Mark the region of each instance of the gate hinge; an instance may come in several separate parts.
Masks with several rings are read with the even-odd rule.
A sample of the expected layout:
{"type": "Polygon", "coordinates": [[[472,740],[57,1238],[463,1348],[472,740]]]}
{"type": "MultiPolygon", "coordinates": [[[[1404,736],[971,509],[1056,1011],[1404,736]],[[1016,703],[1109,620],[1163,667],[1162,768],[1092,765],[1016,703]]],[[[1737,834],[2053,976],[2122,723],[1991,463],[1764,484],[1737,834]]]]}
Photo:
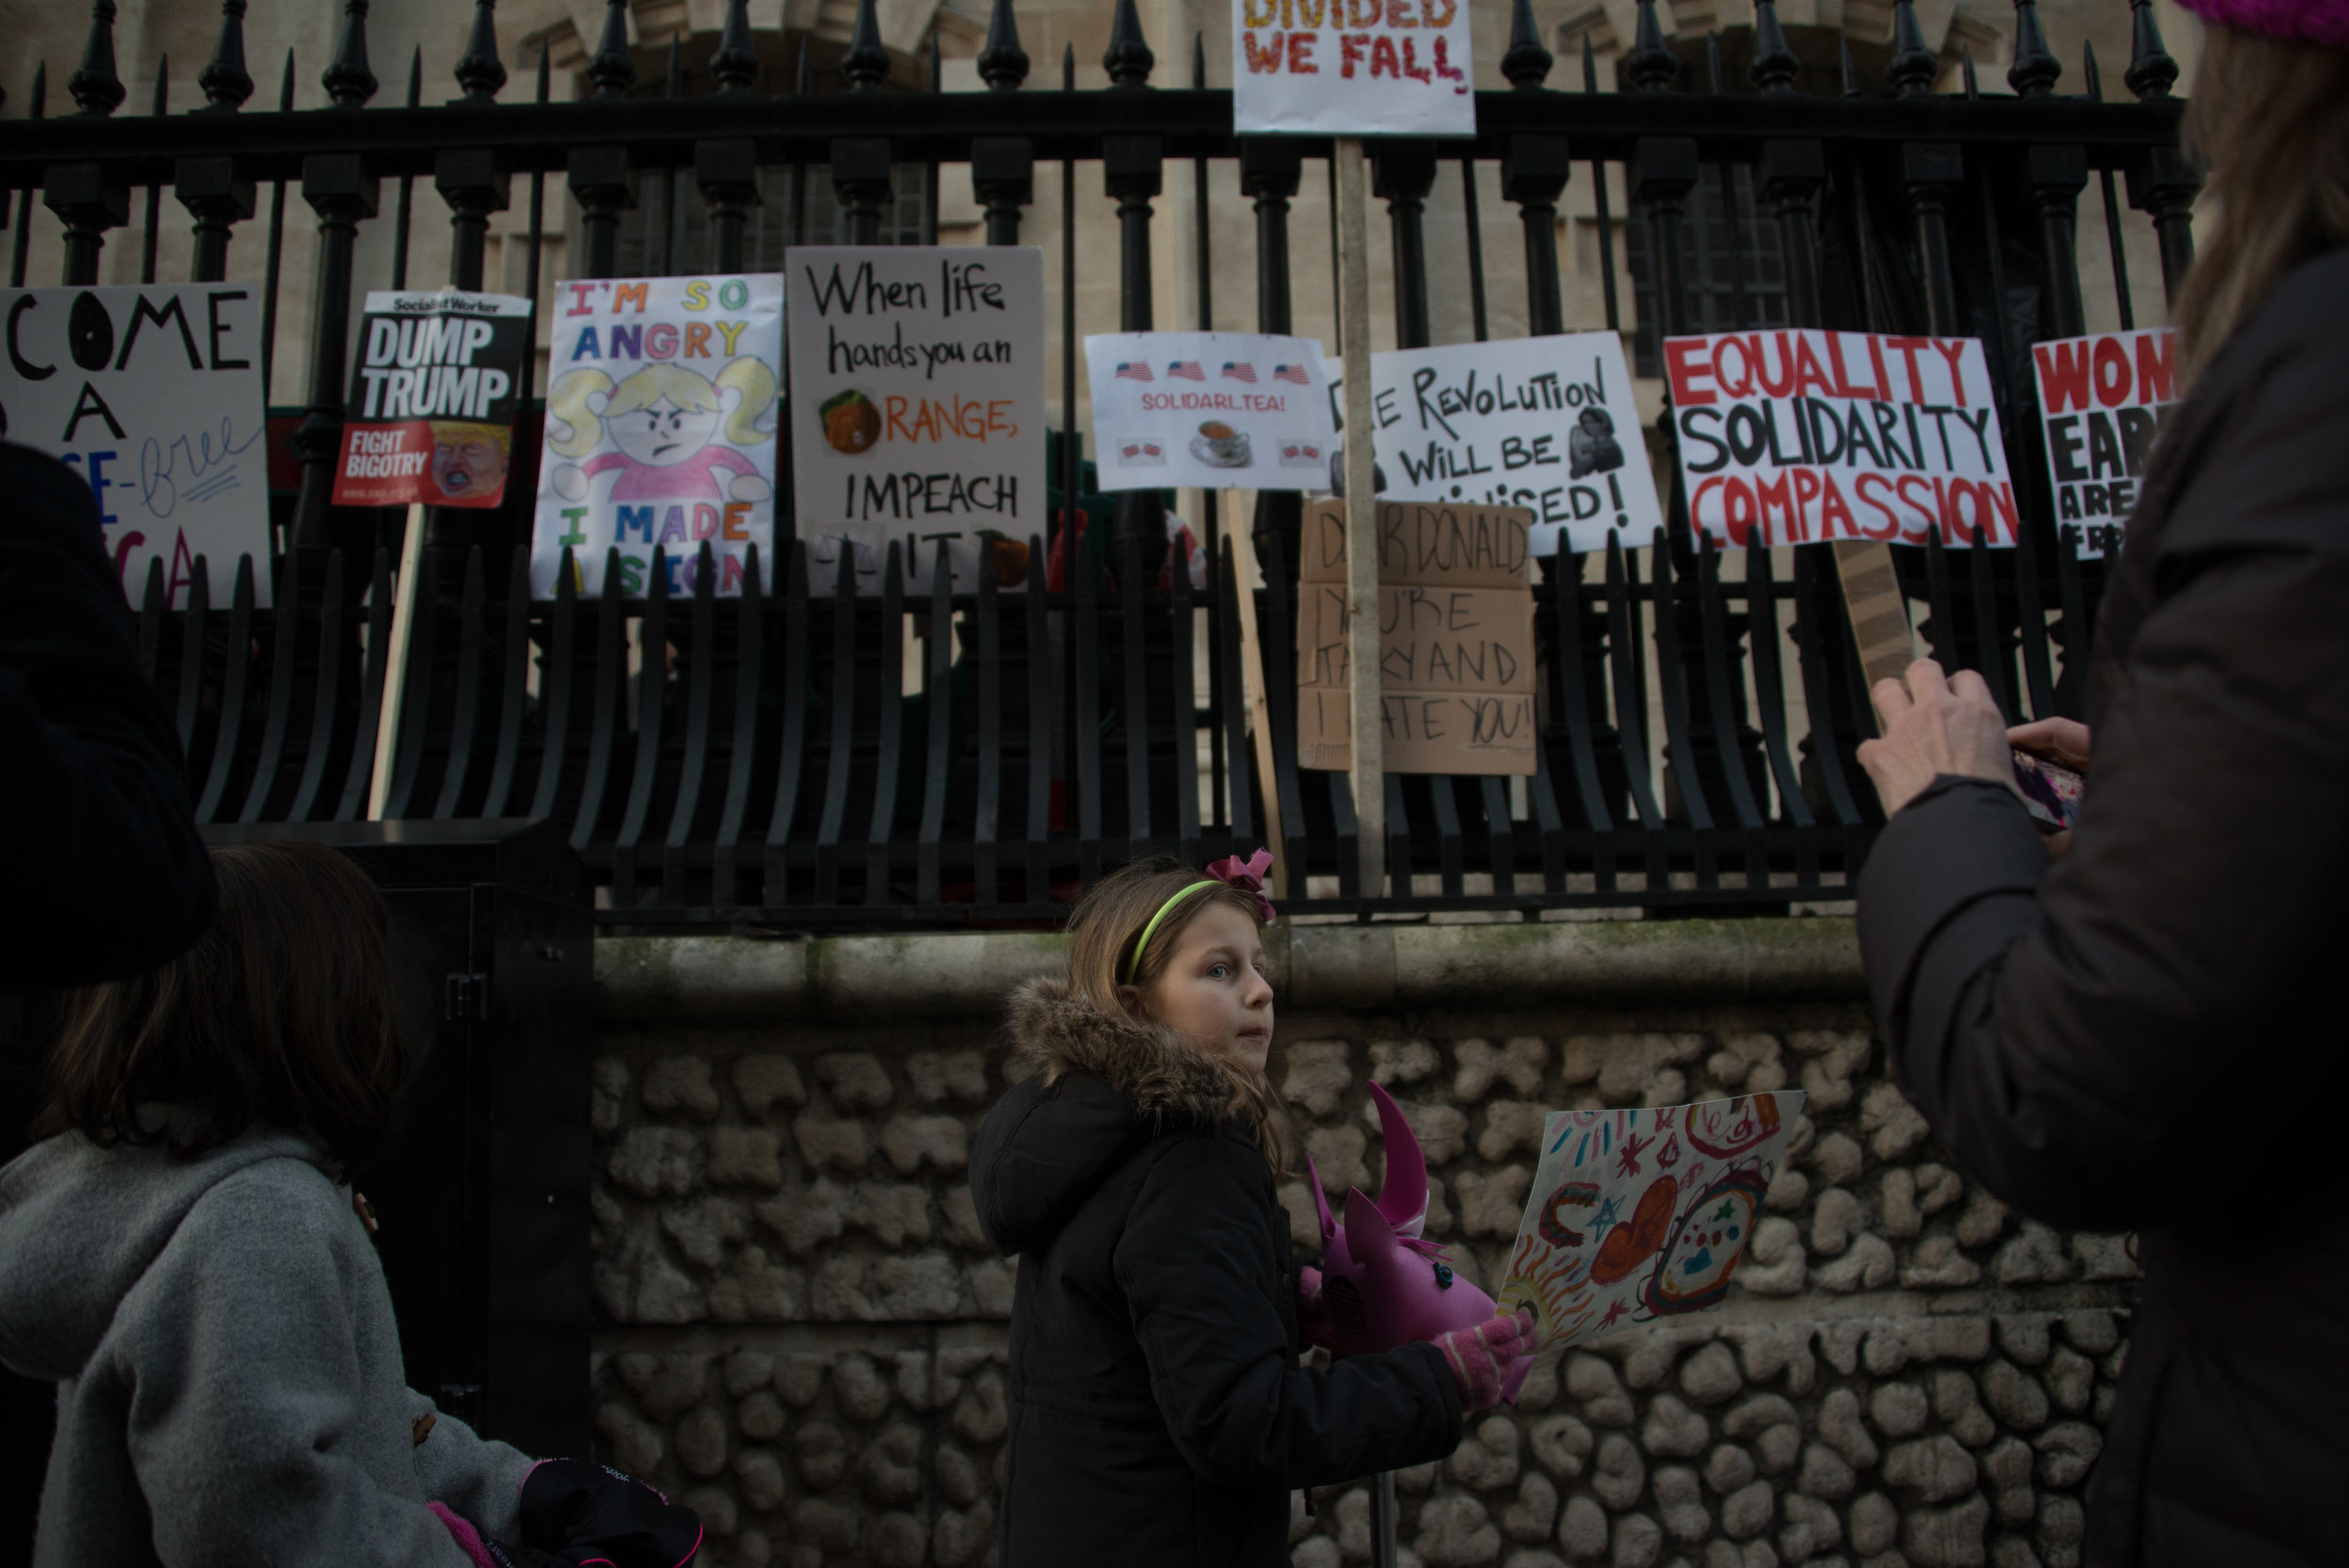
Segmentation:
{"type": "Polygon", "coordinates": [[[480,973],[452,972],[446,975],[444,1000],[444,1021],[486,1021],[488,1017],[488,975],[480,973]]]}

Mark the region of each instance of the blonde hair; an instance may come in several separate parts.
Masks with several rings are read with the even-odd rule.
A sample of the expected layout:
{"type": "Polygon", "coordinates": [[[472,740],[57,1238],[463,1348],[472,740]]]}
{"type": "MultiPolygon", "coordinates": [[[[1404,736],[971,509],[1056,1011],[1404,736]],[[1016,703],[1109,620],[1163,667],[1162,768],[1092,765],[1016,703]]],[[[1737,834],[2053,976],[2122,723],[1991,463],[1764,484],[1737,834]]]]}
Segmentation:
{"type": "Polygon", "coordinates": [[[470,440],[487,440],[496,444],[502,454],[510,455],[511,431],[505,427],[488,423],[442,421],[430,423],[434,441],[455,442],[470,440]]]}
{"type": "MultiPolygon", "coordinates": [[[[1162,976],[1180,933],[1206,908],[1221,906],[1240,909],[1259,930],[1264,921],[1254,897],[1243,890],[1220,883],[1191,893],[1165,913],[1138,956],[1131,949],[1169,897],[1204,879],[1204,874],[1167,857],[1155,857],[1127,865],[1104,879],[1085,895],[1069,917],[1069,992],[1076,1000],[1100,1012],[1122,1017],[1126,1012],[1121,986],[1129,983],[1145,1000],[1162,976]],[[1123,980],[1129,960],[1134,960],[1130,980],[1123,980]]],[[[1219,1056],[1210,1057],[1234,1086],[1232,1114],[1251,1126],[1275,1175],[1287,1174],[1288,1141],[1285,1107],[1267,1078],[1219,1056]]]]}
{"type": "Polygon", "coordinates": [[[713,380],[680,365],[662,363],[644,365],[614,385],[607,372],[591,366],[569,370],[553,381],[548,401],[549,450],[569,459],[586,456],[601,439],[601,422],[589,401],[597,394],[610,392],[601,418],[652,407],[664,398],[684,411],[708,411],[722,406],[721,391],[730,389],[739,393],[741,400],[724,428],[725,439],[738,445],[754,445],[772,434],[759,427],[759,421],[771,409],[779,388],[773,372],[756,357],[744,356],[728,363],[713,380]],[[552,428],[558,421],[569,433],[557,436],[552,428]]]}
{"type": "Polygon", "coordinates": [[[2207,188],[2218,207],[2215,229],[2198,256],[2180,295],[2178,317],[2189,373],[2208,362],[2291,270],[2349,241],[2349,51],[2276,40],[2215,23],[2209,26],[2184,127],[2186,141],[2207,169],[2207,188]]]}

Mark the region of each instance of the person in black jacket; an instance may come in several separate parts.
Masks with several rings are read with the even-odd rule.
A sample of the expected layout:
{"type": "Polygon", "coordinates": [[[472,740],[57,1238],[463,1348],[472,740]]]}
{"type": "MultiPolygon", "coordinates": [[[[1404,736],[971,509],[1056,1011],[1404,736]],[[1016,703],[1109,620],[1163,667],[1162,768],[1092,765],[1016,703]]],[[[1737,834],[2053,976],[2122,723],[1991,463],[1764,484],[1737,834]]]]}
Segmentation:
{"type": "Polygon", "coordinates": [[[92,983],[149,970],[187,951],[210,919],[215,894],[211,868],[193,816],[178,735],[162,698],[140,666],[130,613],[101,536],[98,505],[86,483],[57,459],[19,445],[0,443],[0,993],[92,983]]]}
{"type": "MultiPolygon", "coordinates": [[[[2120,1387],[2087,1496],[2088,1563],[2273,1568],[2342,1562],[2349,1535],[2349,1215],[2339,1196],[2339,1126],[2349,1069],[2334,982],[2349,869],[2349,49],[2211,27],[2189,124],[2210,166],[2224,219],[2184,297],[2185,348],[2196,380],[2160,436],[2102,607],[2087,689],[2087,726],[2052,720],[2006,732],[1980,677],[1921,661],[1875,692],[1885,733],[1860,752],[1891,816],[1859,881],[1859,930],[1874,1000],[1900,1083],[1970,1173],[2013,1206],[2055,1225],[2138,1233],[2142,1283],[2120,1387]],[[2045,845],[2013,788],[2008,742],[2093,768],[2069,846],[2045,845]]],[[[2326,15],[2349,46],[2349,3],[2264,12],[2277,29],[2326,15]]]]}
{"type": "Polygon", "coordinates": [[[1262,1075],[1274,1017],[1260,938],[1265,907],[1244,869],[1230,883],[1160,861],[1127,868],[1099,884],[1072,916],[1070,980],[1029,984],[1011,1006],[1017,1059],[1034,1071],[990,1111],[974,1146],[971,1181],[980,1222],[998,1248],[1020,1257],[1010,1339],[1011,1418],[1000,1536],[1002,1568],[1285,1564],[1292,1492],[1439,1459],[1460,1443],[1464,1412],[1494,1404],[1512,1360],[1532,1349],[1530,1319],[1516,1316],[1315,1371],[1299,1366],[1318,1280],[1291,1256],[1289,1220],[1273,1191],[1283,1156],[1277,1099],[1262,1075]]]}

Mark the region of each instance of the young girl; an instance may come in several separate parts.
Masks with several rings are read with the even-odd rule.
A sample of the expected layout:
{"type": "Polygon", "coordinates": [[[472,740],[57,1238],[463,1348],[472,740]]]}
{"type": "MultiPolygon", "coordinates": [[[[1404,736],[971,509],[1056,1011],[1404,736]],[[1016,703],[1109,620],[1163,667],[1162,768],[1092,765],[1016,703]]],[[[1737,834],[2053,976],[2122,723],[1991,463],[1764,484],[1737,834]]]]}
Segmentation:
{"type": "Polygon", "coordinates": [[[337,852],[288,842],[213,850],[219,913],[193,952],[149,974],[78,991],[52,1064],[43,1141],[0,1172],[0,1359],[21,1374],[58,1382],[57,1415],[34,1551],[36,1564],[391,1564],[457,1568],[578,1560],[579,1547],[624,1536],[633,1548],[599,1553],[616,1567],[681,1564],[700,1536],[694,1517],[636,1483],[580,1461],[542,1463],[476,1435],[406,1386],[392,1300],[346,1172],[381,1149],[409,1058],[396,1029],[386,906],[366,878],[337,852]]]}
{"type": "Polygon", "coordinates": [[[1011,1333],[1012,1413],[1001,1532],[1002,1565],[1286,1564],[1291,1492],[1440,1459],[1460,1442],[1465,1412],[1494,1404],[1511,1361],[1532,1349],[1528,1322],[1506,1316],[1434,1342],[1342,1360],[1327,1373],[1300,1369],[1300,1314],[1312,1314],[1319,1281],[1291,1258],[1288,1218],[1273,1189],[1286,1161],[1277,1097],[1264,1077],[1274,1016],[1260,932],[1271,909],[1257,892],[1268,854],[1218,863],[1208,877],[1163,859],[1128,867],[1100,883],[1072,915],[1069,979],[1030,983],[1010,1010],[1018,1058],[1036,1070],[988,1113],[972,1160],[973,1198],[990,1240],[1021,1257],[1011,1333]]]}

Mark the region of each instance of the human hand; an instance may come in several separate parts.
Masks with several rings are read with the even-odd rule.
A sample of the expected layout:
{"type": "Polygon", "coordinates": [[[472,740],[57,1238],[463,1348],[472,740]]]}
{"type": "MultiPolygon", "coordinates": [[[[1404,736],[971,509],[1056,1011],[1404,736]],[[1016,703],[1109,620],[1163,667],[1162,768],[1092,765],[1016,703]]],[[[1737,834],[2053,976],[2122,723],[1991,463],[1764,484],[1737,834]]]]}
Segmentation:
{"type": "Polygon", "coordinates": [[[1323,1276],[1319,1270],[1310,1265],[1299,1265],[1297,1277],[1297,1304],[1301,1336],[1308,1345],[1336,1350],[1323,1296],[1323,1276]]]}
{"type": "Polygon", "coordinates": [[[2004,723],[1982,676],[1969,670],[1947,677],[1936,660],[1913,661],[1902,678],[1877,681],[1871,694],[1882,729],[1881,737],[1861,744],[1857,756],[1873,779],[1888,817],[1901,810],[1940,774],[1980,778],[2013,786],[2013,760],[2004,723]]]}
{"type": "Polygon", "coordinates": [[[1514,1363],[1536,1350],[1536,1324],[1531,1312],[1501,1313],[1476,1327],[1447,1332],[1431,1341],[1442,1354],[1460,1389],[1464,1412],[1478,1411],[1500,1403],[1514,1363]]]}
{"type": "Polygon", "coordinates": [[[2014,748],[2085,774],[2090,765],[2091,735],[2088,725],[2064,718],[2051,718],[2012,727],[2006,732],[2009,744],[2014,748]]]}

